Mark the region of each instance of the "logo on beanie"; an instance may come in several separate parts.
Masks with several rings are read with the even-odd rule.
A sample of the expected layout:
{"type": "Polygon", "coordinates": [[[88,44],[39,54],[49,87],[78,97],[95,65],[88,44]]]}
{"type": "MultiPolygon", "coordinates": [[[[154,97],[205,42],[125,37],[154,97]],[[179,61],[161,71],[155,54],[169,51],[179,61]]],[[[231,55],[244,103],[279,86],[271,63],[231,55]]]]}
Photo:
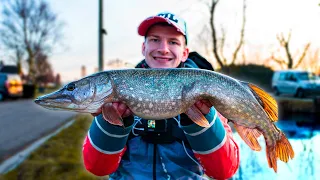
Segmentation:
{"type": "Polygon", "coordinates": [[[170,19],[171,21],[175,21],[173,22],[178,23],[178,19],[176,19],[174,14],[168,13],[161,13],[157,15],[165,18],[168,19],[170,19]]]}

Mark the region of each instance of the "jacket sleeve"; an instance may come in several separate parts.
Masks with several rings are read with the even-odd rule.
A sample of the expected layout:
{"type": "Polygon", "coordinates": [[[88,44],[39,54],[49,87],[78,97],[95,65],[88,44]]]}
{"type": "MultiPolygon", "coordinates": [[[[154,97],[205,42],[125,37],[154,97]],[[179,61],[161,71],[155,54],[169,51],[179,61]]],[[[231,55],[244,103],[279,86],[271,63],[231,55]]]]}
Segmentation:
{"type": "Polygon", "coordinates": [[[194,123],[190,125],[181,127],[184,131],[196,158],[203,168],[206,175],[212,178],[217,179],[227,179],[233,176],[237,170],[239,166],[239,150],[237,145],[232,136],[232,131],[230,127],[227,123],[227,119],[225,118],[212,107],[209,113],[206,117],[210,123],[210,127],[207,128],[201,127],[194,123]]]}
{"type": "Polygon", "coordinates": [[[103,119],[102,115],[100,115],[95,117],[92,123],[83,145],[82,153],[83,157],[84,165],[87,170],[95,175],[99,176],[103,176],[111,174],[116,171],[118,167],[122,157],[126,150],[126,143],[130,132],[132,128],[132,125],[125,128],[118,126],[113,125],[109,123],[103,119]]]}

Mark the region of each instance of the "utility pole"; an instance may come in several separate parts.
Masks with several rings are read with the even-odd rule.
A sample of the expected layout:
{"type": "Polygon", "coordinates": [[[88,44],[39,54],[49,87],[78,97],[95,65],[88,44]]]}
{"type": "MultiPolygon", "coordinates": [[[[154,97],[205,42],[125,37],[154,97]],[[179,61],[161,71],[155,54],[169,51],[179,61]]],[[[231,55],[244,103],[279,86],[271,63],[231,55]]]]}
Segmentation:
{"type": "Polygon", "coordinates": [[[103,49],[104,51],[103,46],[103,35],[107,33],[106,32],[103,27],[103,0],[99,0],[99,21],[98,34],[99,50],[98,54],[99,60],[99,65],[98,69],[99,71],[103,71],[104,67],[103,68],[104,64],[104,54],[103,49]]]}

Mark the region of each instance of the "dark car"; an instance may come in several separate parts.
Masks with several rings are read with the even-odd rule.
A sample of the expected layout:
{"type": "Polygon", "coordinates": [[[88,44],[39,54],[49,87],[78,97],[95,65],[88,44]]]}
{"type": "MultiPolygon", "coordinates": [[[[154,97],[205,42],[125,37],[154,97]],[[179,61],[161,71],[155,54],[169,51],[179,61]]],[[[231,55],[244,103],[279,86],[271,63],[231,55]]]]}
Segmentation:
{"type": "Polygon", "coordinates": [[[22,97],[23,95],[23,87],[22,83],[21,78],[17,72],[15,66],[4,66],[0,67],[0,100],[2,100],[7,97],[11,98],[15,98],[22,97]]]}

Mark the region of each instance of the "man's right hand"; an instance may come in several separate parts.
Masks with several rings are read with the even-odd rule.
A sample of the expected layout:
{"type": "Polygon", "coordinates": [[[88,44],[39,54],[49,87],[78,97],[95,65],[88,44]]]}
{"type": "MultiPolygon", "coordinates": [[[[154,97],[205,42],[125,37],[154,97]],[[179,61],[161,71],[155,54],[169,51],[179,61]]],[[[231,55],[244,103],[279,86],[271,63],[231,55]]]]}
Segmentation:
{"type": "MultiPolygon", "coordinates": [[[[112,104],[114,108],[118,111],[119,114],[122,118],[127,117],[131,115],[132,115],[132,113],[130,109],[123,103],[119,102],[113,102],[112,104]]],[[[94,116],[99,116],[97,115],[101,114],[102,110],[102,107],[103,109],[105,105],[104,105],[95,113],[90,113],[94,116]]]]}

